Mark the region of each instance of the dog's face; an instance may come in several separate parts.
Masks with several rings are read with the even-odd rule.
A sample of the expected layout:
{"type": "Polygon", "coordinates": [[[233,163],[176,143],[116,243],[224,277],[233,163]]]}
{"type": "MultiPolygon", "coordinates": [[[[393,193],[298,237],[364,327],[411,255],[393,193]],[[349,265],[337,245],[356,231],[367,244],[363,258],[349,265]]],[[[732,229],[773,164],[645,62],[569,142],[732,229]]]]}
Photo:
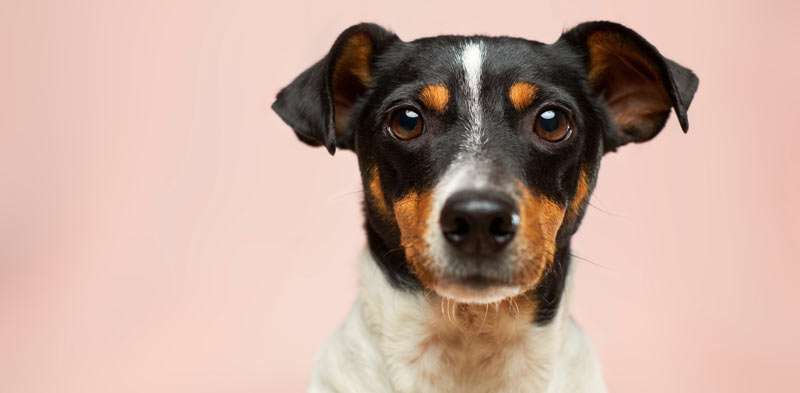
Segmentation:
{"type": "Polygon", "coordinates": [[[332,154],[337,147],[352,150],[358,155],[365,193],[366,227],[371,251],[393,284],[408,288],[422,287],[459,302],[487,304],[544,286],[544,278],[568,252],[569,239],[577,228],[591,192],[602,155],[626,143],[648,141],[662,129],[673,107],[683,128],[687,129],[686,111],[697,86],[697,79],[689,70],[661,56],[656,49],[631,30],[613,23],[593,22],[571,29],[552,45],[512,38],[442,36],[406,42],[375,24],[355,25],[341,34],[328,55],[280,92],[273,107],[305,143],[326,146],[332,154]]]}

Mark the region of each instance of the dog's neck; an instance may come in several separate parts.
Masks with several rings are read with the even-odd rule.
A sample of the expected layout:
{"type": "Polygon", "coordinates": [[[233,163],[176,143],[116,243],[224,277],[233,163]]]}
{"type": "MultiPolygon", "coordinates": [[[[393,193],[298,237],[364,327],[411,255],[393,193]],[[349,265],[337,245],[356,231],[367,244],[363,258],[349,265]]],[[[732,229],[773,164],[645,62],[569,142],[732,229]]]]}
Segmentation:
{"type": "Polygon", "coordinates": [[[542,388],[550,379],[555,355],[561,349],[567,315],[568,287],[550,288],[544,292],[558,291],[558,295],[552,317],[544,323],[537,323],[537,309],[542,301],[539,291],[534,290],[518,297],[489,305],[457,304],[428,291],[402,289],[392,285],[369,252],[365,252],[360,265],[361,282],[358,309],[366,331],[385,363],[386,372],[390,374],[397,390],[403,392],[426,383],[446,391],[462,391],[465,386],[481,391],[503,391],[510,384],[523,380],[535,387],[542,388]],[[530,378],[531,369],[541,371],[541,378],[530,378]]]}

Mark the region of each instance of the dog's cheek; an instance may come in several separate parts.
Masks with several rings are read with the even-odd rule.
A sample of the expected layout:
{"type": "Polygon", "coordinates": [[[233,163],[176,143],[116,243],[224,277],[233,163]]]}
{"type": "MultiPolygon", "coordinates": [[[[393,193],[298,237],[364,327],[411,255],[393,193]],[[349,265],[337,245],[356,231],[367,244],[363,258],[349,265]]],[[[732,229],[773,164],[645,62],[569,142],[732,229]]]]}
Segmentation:
{"type": "Polygon", "coordinates": [[[569,205],[569,208],[567,214],[567,220],[574,223],[578,219],[588,200],[590,188],[588,174],[586,168],[582,167],[579,172],[579,176],[575,193],[569,205]]]}
{"type": "Polygon", "coordinates": [[[369,197],[373,207],[374,207],[381,218],[386,221],[391,221],[392,217],[388,208],[383,190],[379,169],[376,167],[372,167],[369,172],[370,179],[368,189],[369,197]]]}
{"type": "Polygon", "coordinates": [[[394,202],[394,212],[397,223],[400,230],[401,244],[405,253],[406,259],[422,284],[429,288],[435,284],[435,278],[430,269],[431,262],[426,239],[428,217],[431,213],[432,201],[432,193],[428,191],[419,192],[413,191],[394,202]]]}
{"type": "Polygon", "coordinates": [[[517,270],[514,280],[517,284],[529,288],[535,286],[539,281],[548,267],[553,263],[556,247],[556,237],[566,215],[566,209],[554,201],[540,194],[535,194],[520,182],[517,186],[520,197],[520,228],[518,234],[518,239],[515,252],[518,263],[517,270]]]}

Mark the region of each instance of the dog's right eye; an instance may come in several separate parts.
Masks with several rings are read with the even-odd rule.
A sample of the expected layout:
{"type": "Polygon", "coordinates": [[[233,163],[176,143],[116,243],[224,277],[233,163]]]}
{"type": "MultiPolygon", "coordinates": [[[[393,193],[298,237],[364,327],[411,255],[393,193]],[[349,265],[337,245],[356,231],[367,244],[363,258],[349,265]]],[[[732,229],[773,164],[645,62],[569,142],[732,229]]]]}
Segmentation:
{"type": "Polygon", "coordinates": [[[393,136],[401,140],[409,140],[417,137],[421,135],[423,130],[423,120],[420,114],[415,110],[408,108],[401,108],[393,111],[390,116],[389,129],[393,136]]]}

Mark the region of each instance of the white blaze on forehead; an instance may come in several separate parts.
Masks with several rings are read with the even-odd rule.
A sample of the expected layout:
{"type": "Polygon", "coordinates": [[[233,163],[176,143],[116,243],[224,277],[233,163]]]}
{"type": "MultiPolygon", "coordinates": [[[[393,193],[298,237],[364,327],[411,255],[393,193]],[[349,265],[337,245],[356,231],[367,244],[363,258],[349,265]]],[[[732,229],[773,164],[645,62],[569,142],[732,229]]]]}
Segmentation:
{"type": "Polygon", "coordinates": [[[480,103],[480,97],[482,66],[485,53],[483,42],[468,42],[462,47],[460,56],[461,64],[463,68],[465,85],[463,87],[465,97],[468,111],[468,117],[467,122],[468,126],[467,135],[464,146],[464,150],[472,152],[477,152],[481,147],[485,141],[485,137],[483,133],[482,116],[482,109],[480,103]]]}

